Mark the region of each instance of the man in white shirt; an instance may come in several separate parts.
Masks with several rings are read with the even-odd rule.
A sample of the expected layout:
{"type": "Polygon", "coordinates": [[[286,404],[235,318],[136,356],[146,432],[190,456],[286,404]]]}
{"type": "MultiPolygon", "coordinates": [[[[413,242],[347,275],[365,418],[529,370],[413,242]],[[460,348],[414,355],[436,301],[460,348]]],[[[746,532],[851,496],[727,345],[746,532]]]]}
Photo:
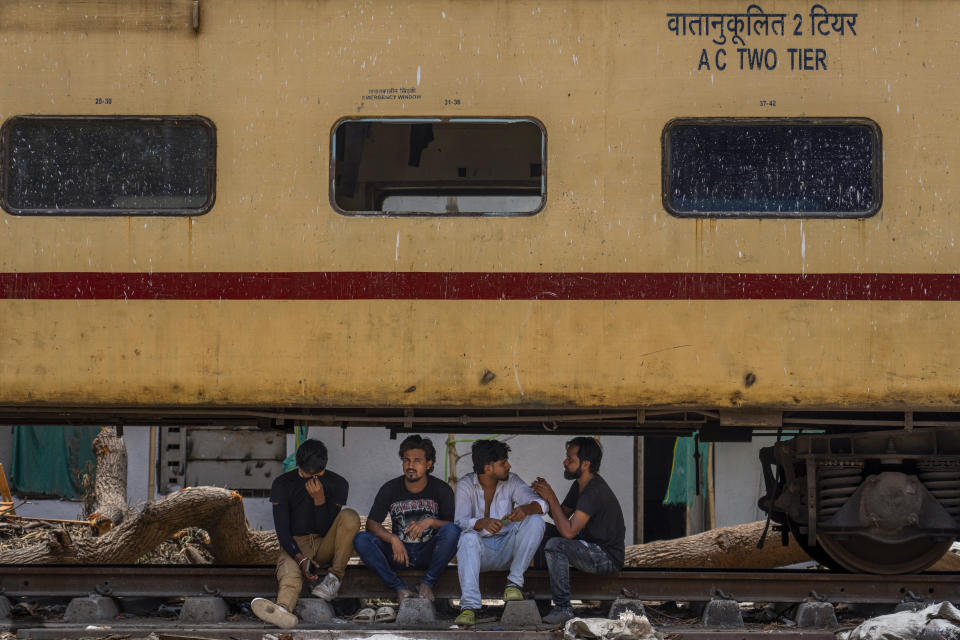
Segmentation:
{"type": "Polygon", "coordinates": [[[457,483],[455,502],[455,522],[463,531],[458,544],[457,561],[461,590],[461,612],[455,621],[458,626],[473,626],[481,603],[479,576],[480,571],[509,570],[503,601],[521,600],[524,575],[543,537],[545,526],[542,515],[549,508],[520,477],[510,472],[510,464],[508,460],[509,446],[497,440],[481,440],[474,443],[472,450],[474,473],[465,475],[457,483]]]}

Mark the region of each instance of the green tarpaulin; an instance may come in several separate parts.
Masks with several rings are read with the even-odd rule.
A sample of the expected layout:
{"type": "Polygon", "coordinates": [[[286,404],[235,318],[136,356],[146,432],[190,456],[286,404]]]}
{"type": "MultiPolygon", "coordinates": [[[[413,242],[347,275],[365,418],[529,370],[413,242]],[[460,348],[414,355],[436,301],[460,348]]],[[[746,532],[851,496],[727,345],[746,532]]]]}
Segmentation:
{"type": "Polygon", "coordinates": [[[296,451],[299,447],[308,437],[308,427],[303,427],[297,426],[295,432],[295,442],[294,453],[292,453],[283,460],[283,471],[285,472],[290,471],[296,468],[296,451]]]}
{"type": "Polygon", "coordinates": [[[13,449],[12,481],[16,492],[21,494],[51,496],[73,499],[79,498],[81,494],[80,476],[85,473],[89,462],[91,471],[95,466],[95,457],[92,446],[93,441],[101,428],[94,427],[45,426],[41,427],[15,426],[13,430],[13,449]]]}
{"type": "MultiPolygon", "coordinates": [[[[663,501],[663,505],[692,505],[696,496],[696,468],[694,456],[695,446],[695,437],[678,437],[675,444],[672,470],[667,491],[663,501]]],[[[707,476],[710,443],[699,443],[700,459],[700,490],[702,496],[708,487],[707,476]]]]}

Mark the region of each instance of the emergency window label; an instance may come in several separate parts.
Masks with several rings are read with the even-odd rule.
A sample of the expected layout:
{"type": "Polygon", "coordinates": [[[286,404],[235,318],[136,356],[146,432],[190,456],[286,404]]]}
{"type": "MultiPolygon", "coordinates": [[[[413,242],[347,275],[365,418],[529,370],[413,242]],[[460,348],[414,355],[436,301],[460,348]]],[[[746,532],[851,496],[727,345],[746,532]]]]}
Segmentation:
{"type": "Polygon", "coordinates": [[[827,71],[831,63],[828,47],[831,38],[857,37],[857,13],[832,12],[820,4],[813,4],[807,13],[766,13],[759,5],[750,4],[743,13],[707,13],[702,11],[666,14],[668,31],[677,37],[710,38],[713,46],[702,47],[695,62],[698,71],[724,71],[731,69],[761,71],[773,71],[779,68],[791,71],[827,71]],[[783,38],[804,37],[813,39],[808,46],[758,47],[747,43],[755,37],[774,37],[783,38]]]}

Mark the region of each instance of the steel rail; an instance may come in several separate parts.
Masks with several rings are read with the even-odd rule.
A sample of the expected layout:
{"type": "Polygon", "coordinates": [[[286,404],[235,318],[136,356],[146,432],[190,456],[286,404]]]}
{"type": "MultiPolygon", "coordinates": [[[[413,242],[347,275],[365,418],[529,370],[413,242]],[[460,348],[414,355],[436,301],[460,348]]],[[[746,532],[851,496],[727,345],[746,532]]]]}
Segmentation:
{"type": "MultiPolygon", "coordinates": [[[[883,576],[815,571],[780,570],[776,571],[626,570],[612,575],[598,576],[573,572],[572,591],[576,599],[595,600],[613,599],[624,593],[643,600],[705,601],[720,593],[742,602],[800,602],[811,596],[832,602],[895,603],[913,598],[955,602],[960,600],[960,574],[940,573],[894,576],[883,576]]],[[[0,565],[0,590],[6,596],[81,596],[91,594],[114,596],[162,597],[215,595],[242,598],[274,594],[277,587],[274,568],[267,566],[224,566],[166,565],[82,566],[0,565]]],[[[390,597],[394,595],[373,572],[359,566],[349,566],[340,593],[341,597],[390,597]]],[[[524,589],[538,598],[550,598],[549,582],[545,571],[527,571],[524,589]]],[[[504,572],[481,573],[481,589],[484,594],[496,598],[501,593],[506,576],[504,572]]],[[[441,597],[460,597],[456,571],[447,570],[434,591],[441,597]]],[[[423,575],[421,571],[401,572],[412,585],[423,575]]]]}

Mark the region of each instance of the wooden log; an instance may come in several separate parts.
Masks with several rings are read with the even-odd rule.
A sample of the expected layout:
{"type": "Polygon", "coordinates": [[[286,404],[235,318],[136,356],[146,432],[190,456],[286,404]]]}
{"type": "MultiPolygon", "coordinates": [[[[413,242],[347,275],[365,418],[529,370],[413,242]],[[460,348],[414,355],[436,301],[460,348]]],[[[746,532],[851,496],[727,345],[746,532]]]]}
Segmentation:
{"type": "Polygon", "coordinates": [[[761,537],[765,521],[715,529],[678,539],[657,541],[627,547],[625,557],[626,567],[645,568],[746,568],[754,569],[773,568],[806,561],[810,559],[791,536],[789,546],[781,546],[779,532],[769,532],[763,548],[757,550],[757,543],[761,537]]]}
{"type": "Polygon", "coordinates": [[[94,440],[93,447],[96,458],[95,487],[95,510],[88,518],[96,531],[102,533],[121,523],[129,511],[126,492],[127,476],[127,454],[124,441],[113,428],[104,427],[94,440]]]}
{"type": "Polygon", "coordinates": [[[207,565],[211,563],[194,547],[190,545],[184,545],[182,549],[183,554],[190,564],[197,565],[207,565]]]}
{"type": "Polygon", "coordinates": [[[236,491],[215,487],[189,487],[147,504],[138,512],[129,514],[123,522],[99,537],[80,537],[73,539],[62,529],[49,532],[39,544],[0,552],[0,564],[61,564],[65,563],[100,564],[132,564],[182,529],[189,527],[201,528],[209,533],[211,540],[207,548],[218,564],[274,564],[280,551],[274,531],[252,531],[244,515],[242,497],[236,491]]]}

